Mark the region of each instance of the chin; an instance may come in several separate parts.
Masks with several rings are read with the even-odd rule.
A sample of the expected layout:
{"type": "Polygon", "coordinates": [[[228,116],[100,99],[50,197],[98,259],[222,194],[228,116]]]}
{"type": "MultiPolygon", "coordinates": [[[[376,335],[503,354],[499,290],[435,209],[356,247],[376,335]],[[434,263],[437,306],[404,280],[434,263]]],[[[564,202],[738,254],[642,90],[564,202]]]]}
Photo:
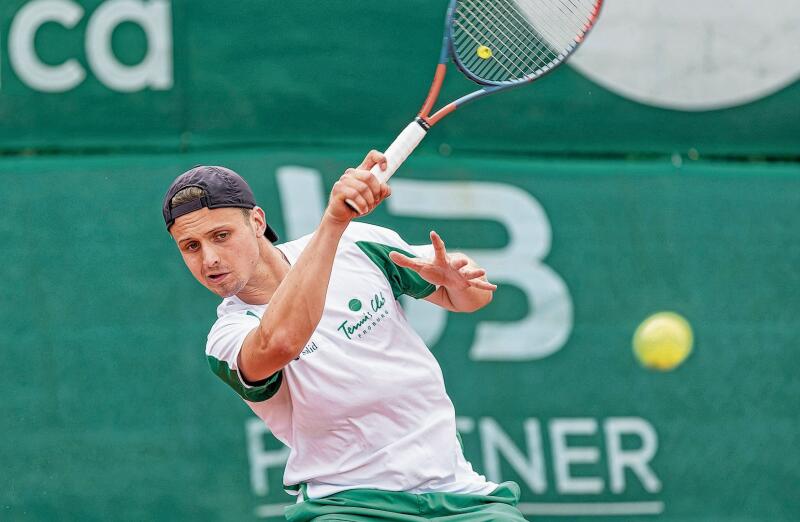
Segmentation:
{"type": "Polygon", "coordinates": [[[225,285],[224,287],[212,289],[212,292],[223,298],[227,298],[232,297],[236,295],[244,288],[245,284],[241,282],[237,281],[235,285],[225,285]]]}
{"type": "Polygon", "coordinates": [[[238,290],[236,289],[223,288],[220,288],[212,290],[215,294],[223,298],[227,298],[235,296],[238,292],[238,290]]]}

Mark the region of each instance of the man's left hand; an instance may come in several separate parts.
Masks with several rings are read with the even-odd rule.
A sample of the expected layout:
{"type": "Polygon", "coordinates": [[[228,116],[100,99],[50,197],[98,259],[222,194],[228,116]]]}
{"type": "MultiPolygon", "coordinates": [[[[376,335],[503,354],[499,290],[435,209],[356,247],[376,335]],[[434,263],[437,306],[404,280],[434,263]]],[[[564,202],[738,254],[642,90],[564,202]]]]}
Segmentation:
{"type": "Polygon", "coordinates": [[[466,255],[458,253],[452,254],[447,253],[444,242],[436,232],[431,231],[430,237],[434,252],[433,259],[411,258],[395,251],[390,253],[391,260],[400,267],[408,268],[416,272],[425,280],[432,284],[454,290],[463,290],[471,287],[492,292],[498,287],[485,279],[486,271],[474,265],[466,255]]]}

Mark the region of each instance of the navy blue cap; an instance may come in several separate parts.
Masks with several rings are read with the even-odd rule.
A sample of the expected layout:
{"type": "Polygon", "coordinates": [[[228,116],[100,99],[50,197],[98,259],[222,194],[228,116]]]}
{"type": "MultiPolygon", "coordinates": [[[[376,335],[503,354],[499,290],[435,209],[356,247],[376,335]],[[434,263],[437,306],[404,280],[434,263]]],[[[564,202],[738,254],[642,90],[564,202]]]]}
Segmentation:
{"type": "MultiPolygon", "coordinates": [[[[218,166],[197,166],[175,178],[168,190],[162,204],[162,213],[168,231],[177,218],[205,207],[210,209],[232,207],[251,209],[256,206],[255,198],[251,189],[244,179],[232,170],[218,166]],[[176,193],[188,187],[196,187],[203,190],[204,194],[201,198],[181,204],[172,209],[170,203],[176,193]]],[[[264,236],[273,243],[279,239],[277,235],[267,224],[264,236]]]]}

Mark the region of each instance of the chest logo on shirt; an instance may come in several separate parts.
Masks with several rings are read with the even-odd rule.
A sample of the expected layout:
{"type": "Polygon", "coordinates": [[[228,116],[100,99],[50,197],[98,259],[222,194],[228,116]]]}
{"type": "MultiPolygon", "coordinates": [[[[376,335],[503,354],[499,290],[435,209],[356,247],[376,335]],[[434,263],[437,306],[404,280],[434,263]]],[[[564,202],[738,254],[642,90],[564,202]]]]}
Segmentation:
{"type": "Polygon", "coordinates": [[[378,326],[380,322],[386,320],[390,314],[389,309],[385,307],[386,299],[381,291],[375,294],[371,299],[369,309],[362,310],[363,306],[361,301],[355,297],[348,302],[348,307],[351,311],[359,313],[356,318],[345,320],[337,327],[347,340],[357,339],[361,339],[370,334],[378,326]]]}

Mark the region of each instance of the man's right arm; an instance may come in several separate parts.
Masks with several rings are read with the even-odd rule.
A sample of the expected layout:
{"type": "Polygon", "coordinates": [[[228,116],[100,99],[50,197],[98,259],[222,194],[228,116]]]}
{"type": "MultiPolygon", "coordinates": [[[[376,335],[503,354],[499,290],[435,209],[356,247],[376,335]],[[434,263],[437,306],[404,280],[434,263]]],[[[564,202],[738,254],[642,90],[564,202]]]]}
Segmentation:
{"type": "Polygon", "coordinates": [[[333,187],[327,208],[320,224],[310,241],[274,293],[258,327],[251,331],[245,339],[239,354],[239,370],[248,382],[256,382],[268,378],[298,356],[315,330],[323,314],[326,295],[333,264],[339,241],[350,221],[356,217],[369,213],[391,193],[386,183],[380,183],[369,171],[376,163],[385,168],[385,157],[377,151],[371,151],[357,169],[348,169],[333,187]],[[357,214],[346,204],[345,200],[353,201],[361,212],[357,214]]]}

